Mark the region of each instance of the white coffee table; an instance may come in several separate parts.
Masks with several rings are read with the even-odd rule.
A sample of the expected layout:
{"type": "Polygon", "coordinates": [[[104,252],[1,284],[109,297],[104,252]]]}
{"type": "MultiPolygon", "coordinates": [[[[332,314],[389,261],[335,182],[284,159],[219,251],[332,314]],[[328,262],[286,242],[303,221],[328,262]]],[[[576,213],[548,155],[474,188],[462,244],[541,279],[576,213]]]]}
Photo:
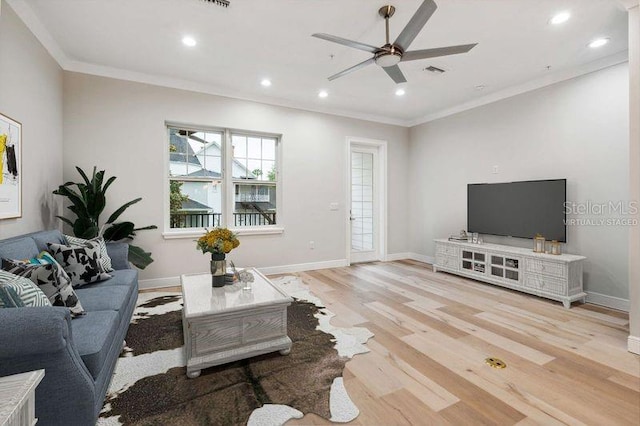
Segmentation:
{"type": "Polygon", "coordinates": [[[242,282],[218,288],[211,287],[211,274],[181,275],[183,305],[182,313],[187,365],[187,377],[192,378],[198,377],[202,369],[279,350],[282,355],[287,355],[291,348],[292,341],[287,335],[287,308],[293,300],[271,283],[264,275],[254,269],[249,271],[255,276],[251,291],[243,290],[242,282]]]}

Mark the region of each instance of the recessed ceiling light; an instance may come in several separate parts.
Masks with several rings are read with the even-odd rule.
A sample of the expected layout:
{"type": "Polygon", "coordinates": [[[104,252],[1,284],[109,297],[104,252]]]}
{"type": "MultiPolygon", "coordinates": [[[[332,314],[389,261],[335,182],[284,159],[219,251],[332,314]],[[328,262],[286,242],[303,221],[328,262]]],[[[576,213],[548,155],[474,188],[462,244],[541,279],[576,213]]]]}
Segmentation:
{"type": "Polygon", "coordinates": [[[396,96],[402,96],[406,94],[404,93],[406,93],[404,89],[400,88],[396,90],[395,93],[396,96]]]}
{"type": "Polygon", "coordinates": [[[479,91],[484,90],[485,88],[485,86],[483,85],[478,85],[474,87],[476,88],[475,89],[479,91]]]}
{"type": "Polygon", "coordinates": [[[196,41],[193,37],[189,36],[185,36],[182,38],[182,42],[185,46],[192,47],[196,46],[197,42],[196,41]]]}
{"type": "Polygon", "coordinates": [[[264,79],[261,81],[261,85],[265,87],[267,87],[271,86],[272,83],[271,82],[269,79],[264,79]]]}
{"type": "Polygon", "coordinates": [[[609,41],[609,39],[607,38],[600,38],[593,40],[589,45],[589,47],[594,48],[602,47],[602,46],[606,45],[609,41]]]}
{"type": "Polygon", "coordinates": [[[570,16],[571,16],[569,12],[565,11],[558,13],[551,18],[550,23],[556,25],[558,25],[563,23],[569,20],[570,16]]]}
{"type": "Polygon", "coordinates": [[[328,97],[328,92],[324,90],[321,90],[318,94],[318,95],[320,98],[324,98],[328,97]]]}

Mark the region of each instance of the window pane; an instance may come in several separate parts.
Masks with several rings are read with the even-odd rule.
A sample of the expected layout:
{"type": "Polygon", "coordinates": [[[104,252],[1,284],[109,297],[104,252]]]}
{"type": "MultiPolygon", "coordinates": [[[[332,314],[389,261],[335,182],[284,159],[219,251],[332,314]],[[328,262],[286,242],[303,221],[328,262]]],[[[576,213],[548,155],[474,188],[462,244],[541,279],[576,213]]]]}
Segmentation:
{"type": "Polygon", "coordinates": [[[170,188],[170,228],[196,228],[221,226],[222,220],[222,184],[218,182],[199,182],[172,180],[169,182],[170,188]]]}
{"type": "Polygon", "coordinates": [[[170,176],[211,177],[220,178],[222,174],[221,150],[222,138],[222,133],[218,132],[199,132],[181,129],[169,128],[169,152],[170,150],[169,172],[170,176]],[[207,157],[211,157],[210,164],[207,164],[207,157]],[[213,158],[218,156],[218,160],[213,158]]]}
{"type": "Polygon", "coordinates": [[[247,155],[248,158],[256,159],[260,159],[262,157],[261,142],[260,138],[252,137],[248,138],[247,149],[248,150],[247,155]]]}
{"type": "Polygon", "coordinates": [[[275,160],[276,158],[276,143],[275,139],[263,139],[262,150],[262,158],[265,160],[275,160]]]}
{"type": "Polygon", "coordinates": [[[273,225],[277,224],[276,217],[276,185],[254,184],[235,184],[235,199],[232,226],[239,227],[273,225]]]}

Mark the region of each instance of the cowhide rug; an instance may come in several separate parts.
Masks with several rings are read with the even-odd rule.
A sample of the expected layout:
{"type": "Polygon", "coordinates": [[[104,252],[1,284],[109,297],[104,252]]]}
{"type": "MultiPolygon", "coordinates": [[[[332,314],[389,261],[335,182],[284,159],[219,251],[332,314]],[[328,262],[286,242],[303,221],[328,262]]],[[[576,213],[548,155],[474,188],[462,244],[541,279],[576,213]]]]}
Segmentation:
{"type": "Polygon", "coordinates": [[[280,425],[293,418],[300,418],[310,412],[335,422],[350,422],[360,413],[349,397],[343,383],[342,374],[346,362],[356,354],[368,352],[364,344],[373,334],[363,327],[341,328],[331,326],[330,321],[334,314],[327,310],[319,299],[296,277],[284,277],[272,281],[295,300],[288,309],[288,334],[293,342],[291,353],[285,357],[277,353],[264,355],[203,370],[201,376],[195,379],[188,379],[186,375],[181,316],[181,297],[179,293],[157,292],[141,294],[126,340],[127,344],[118,362],[98,425],[241,425],[280,425]]]}

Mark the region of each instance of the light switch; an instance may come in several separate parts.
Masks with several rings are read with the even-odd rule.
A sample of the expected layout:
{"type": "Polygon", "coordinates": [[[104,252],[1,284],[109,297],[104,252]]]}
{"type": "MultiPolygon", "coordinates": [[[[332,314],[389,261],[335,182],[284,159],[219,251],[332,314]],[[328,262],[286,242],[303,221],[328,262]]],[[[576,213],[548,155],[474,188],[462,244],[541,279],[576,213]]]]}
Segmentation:
{"type": "Polygon", "coordinates": [[[330,204],[330,210],[333,211],[337,211],[338,209],[339,204],[335,202],[331,203],[330,204]]]}

